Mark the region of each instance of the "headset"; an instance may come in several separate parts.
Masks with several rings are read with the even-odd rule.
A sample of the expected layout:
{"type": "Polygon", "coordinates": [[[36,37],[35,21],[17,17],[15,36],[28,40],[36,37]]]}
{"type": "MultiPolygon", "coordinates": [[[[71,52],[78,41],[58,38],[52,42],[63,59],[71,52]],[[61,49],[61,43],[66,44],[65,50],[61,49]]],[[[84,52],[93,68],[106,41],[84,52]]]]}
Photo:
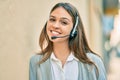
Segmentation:
{"type": "Polygon", "coordinates": [[[77,14],[75,24],[72,30],[71,30],[69,38],[70,40],[75,38],[77,35],[77,30],[76,29],[78,25],[78,16],[77,14]]]}

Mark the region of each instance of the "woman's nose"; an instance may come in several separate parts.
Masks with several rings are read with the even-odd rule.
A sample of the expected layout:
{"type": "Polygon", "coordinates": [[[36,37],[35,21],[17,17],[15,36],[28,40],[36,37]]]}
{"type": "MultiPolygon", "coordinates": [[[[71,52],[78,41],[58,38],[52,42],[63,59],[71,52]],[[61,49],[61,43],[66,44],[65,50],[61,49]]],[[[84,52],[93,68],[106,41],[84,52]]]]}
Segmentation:
{"type": "Polygon", "coordinates": [[[59,28],[60,26],[59,22],[57,20],[53,25],[54,28],[59,28]]]}

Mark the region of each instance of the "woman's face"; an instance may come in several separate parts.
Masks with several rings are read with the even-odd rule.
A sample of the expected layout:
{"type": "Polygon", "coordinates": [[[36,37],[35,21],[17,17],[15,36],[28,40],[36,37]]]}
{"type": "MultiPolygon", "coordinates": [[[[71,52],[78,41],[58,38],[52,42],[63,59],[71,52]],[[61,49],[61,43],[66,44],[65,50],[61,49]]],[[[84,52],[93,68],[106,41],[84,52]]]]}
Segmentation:
{"type": "Polygon", "coordinates": [[[60,37],[61,36],[70,35],[70,33],[73,27],[73,22],[72,18],[69,14],[64,8],[60,7],[58,8],[57,8],[50,14],[49,19],[47,23],[47,29],[46,27],[47,32],[47,36],[48,35],[50,40],[53,42],[55,42],[68,41],[69,37],[69,36],[62,38],[51,39],[51,37],[55,36],[60,37]]]}

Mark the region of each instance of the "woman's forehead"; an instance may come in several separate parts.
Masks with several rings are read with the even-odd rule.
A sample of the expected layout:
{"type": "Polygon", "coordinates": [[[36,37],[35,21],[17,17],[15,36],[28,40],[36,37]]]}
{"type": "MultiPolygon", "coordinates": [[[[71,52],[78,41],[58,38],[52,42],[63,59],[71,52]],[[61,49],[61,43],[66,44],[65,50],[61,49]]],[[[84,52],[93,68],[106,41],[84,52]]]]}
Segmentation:
{"type": "Polygon", "coordinates": [[[58,18],[62,17],[60,18],[66,18],[70,20],[72,20],[72,18],[70,14],[62,7],[59,7],[57,8],[51,12],[50,16],[55,17],[60,17],[58,18]]]}

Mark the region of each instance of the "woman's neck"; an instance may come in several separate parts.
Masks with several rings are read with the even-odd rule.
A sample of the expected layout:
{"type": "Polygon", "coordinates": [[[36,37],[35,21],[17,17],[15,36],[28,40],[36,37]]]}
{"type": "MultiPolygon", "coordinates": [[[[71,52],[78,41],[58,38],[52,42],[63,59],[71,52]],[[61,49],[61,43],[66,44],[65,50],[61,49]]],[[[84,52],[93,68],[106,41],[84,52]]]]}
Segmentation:
{"type": "Polygon", "coordinates": [[[54,55],[62,62],[62,65],[64,65],[70,53],[70,48],[69,50],[68,44],[64,44],[60,43],[58,44],[54,44],[54,49],[53,47],[54,51],[54,55]]]}

